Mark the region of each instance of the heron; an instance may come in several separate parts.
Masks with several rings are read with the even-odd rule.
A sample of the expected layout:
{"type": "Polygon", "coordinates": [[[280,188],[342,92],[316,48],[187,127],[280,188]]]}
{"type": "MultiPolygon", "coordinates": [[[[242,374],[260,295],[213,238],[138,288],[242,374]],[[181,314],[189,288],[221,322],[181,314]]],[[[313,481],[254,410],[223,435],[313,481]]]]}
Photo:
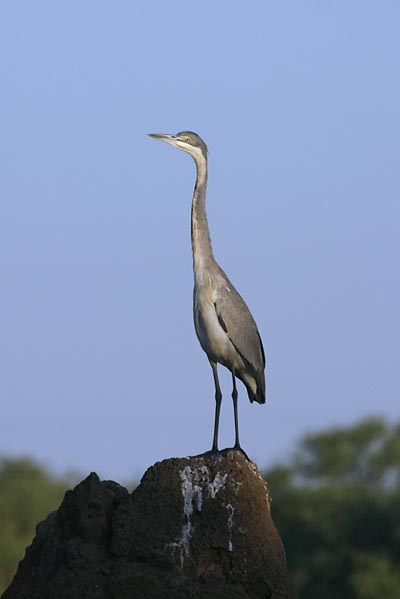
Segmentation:
{"type": "Polygon", "coordinates": [[[196,178],[192,200],[191,217],[191,234],[194,278],[193,311],[195,330],[200,344],[207,356],[212,370],[215,388],[215,413],[212,452],[218,452],[218,436],[222,393],[219,381],[217,364],[221,364],[232,373],[232,396],[234,412],[235,438],[234,449],[242,451],[239,438],[237,377],[246,387],[250,402],[265,403],[266,399],[265,377],[264,373],[266,362],[262,340],[255,321],[247,305],[217,262],[213,253],[206,211],[206,192],[208,176],[207,156],[208,152],[206,144],[197,133],[190,131],[182,131],[175,135],[151,133],[150,137],[163,141],[188,153],[194,160],[196,167],[196,178]]]}

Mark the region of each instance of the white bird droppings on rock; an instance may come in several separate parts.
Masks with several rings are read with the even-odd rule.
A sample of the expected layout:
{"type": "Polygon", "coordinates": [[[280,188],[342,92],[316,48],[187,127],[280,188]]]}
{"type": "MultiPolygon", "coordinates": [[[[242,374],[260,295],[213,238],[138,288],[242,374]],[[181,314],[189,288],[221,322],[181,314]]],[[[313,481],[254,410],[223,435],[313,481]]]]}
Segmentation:
{"type": "Polygon", "coordinates": [[[202,487],[196,483],[200,482],[205,473],[203,468],[193,471],[190,466],[186,466],[180,473],[180,477],[182,482],[181,489],[184,500],[184,523],[182,529],[182,545],[187,556],[189,553],[189,546],[192,530],[191,517],[195,507],[197,511],[201,511],[202,505],[202,487]]]}
{"type": "Polygon", "coordinates": [[[228,504],[224,504],[224,506],[228,511],[228,524],[229,536],[228,549],[231,553],[233,550],[232,536],[233,522],[234,508],[229,502],[228,504]]]}
{"type": "MultiPolygon", "coordinates": [[[[188,465],[183,468],[179,473],[181,481],[181,490],[183,498],[183,522],[181,536],[179,540],[169,544],[169,547],[179,550],[181,566],[183,567],[184,555],[189,556],[190,542],[194,528],[192,524],[192,516],[194,511],[201,512],[203,503],[203,490],[207,492],[209,498],[214,499],[219,492],[224,488],[228,477],[228,473],[221,475],[218,471],[212,481],[209,469],[203,465],[197,468],[193,468],[188,465]]],[[[233,551],[231,529],[233,525],[233,516],[234,508],[228,503],[226,507],[230,510],[228,518],[228,526],[230,531],[229,550],[233,551]]]]}
{"type": "Polygon", "coordinates": [[[208,484],[208,486],[209,494],[211,498],[215,498],[216,494],[224,487],[228,476],[227,472],[222,476],[218,471],[213,481],[208,484]]]}

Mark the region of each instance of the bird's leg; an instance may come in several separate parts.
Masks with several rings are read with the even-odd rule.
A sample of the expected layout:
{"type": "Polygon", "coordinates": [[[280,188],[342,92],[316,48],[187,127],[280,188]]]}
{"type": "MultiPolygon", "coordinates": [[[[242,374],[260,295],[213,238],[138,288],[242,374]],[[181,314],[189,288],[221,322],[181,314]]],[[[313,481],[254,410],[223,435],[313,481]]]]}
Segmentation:
{"type": "Polygon", "coordinates": [[[232,395],[234,410],[235,433],[235,443],[234,448],[237,449],[241,449],[239,438],[238,415],[238,407],[237,403],[238,399],[238,394],[236,385],[235,370],[232,370],[232,376],[233,388],[232,395]]]}
{"type": "Polygon", "coordinates": [[[222,394],[219,382],[218,374],[217,369],[217,363],[210,360],[210,364],[212,368],[214,380],[215,388],[215,398],[216,404],[215,409],[215,413],[214,434],[213,439],[212,452],[218,452],[218,434],[219,426],[220,410],[222,399],[222,394]]]}

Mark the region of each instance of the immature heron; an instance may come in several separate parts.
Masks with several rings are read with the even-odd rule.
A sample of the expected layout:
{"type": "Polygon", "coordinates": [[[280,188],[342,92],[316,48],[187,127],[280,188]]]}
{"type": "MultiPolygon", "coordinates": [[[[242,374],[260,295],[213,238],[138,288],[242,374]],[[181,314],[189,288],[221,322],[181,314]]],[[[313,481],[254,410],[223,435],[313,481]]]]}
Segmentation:
{"type": "Polygon", "coordinates": [[[215,419],[212,451],[218,451],[218,435],[220,411],[222,395],[218,377],[217,362],[231,370],[233,387],[232,395],[234,410],[235,434],[235,449],[241,449],[239,438],[236,376],[245,384],[250,402],[265,403],[265,380],[264,376],[265,356],[261,339],[257,326],[245,302],[215,260],[212,249],[205,206],[207,179],[207,145],[195,132],[185,131],[176,135],[164,134],[149,134],[153,137],[183,150],[192,156],[198,169],[192,202],[191,225],[191,232],[193,256],[194,284],[193,305],[195,330],[201,346],[207,355],[212,369],[215,386],[215,419]]]}

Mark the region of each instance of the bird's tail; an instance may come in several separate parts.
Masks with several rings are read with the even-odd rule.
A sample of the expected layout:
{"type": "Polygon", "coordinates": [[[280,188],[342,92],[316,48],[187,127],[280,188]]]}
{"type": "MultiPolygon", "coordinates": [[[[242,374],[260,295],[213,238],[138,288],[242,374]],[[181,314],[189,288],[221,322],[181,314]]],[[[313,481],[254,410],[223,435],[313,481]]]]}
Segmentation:
{"type": "Polygon", "coordinates": [[[251,376],[251,380],[243,380],[247,390],[249,399],[251,403],[256,402],[263,405],[266,401],[266,389],[264,372],[259,373],[255,373],[251,376]]]}

